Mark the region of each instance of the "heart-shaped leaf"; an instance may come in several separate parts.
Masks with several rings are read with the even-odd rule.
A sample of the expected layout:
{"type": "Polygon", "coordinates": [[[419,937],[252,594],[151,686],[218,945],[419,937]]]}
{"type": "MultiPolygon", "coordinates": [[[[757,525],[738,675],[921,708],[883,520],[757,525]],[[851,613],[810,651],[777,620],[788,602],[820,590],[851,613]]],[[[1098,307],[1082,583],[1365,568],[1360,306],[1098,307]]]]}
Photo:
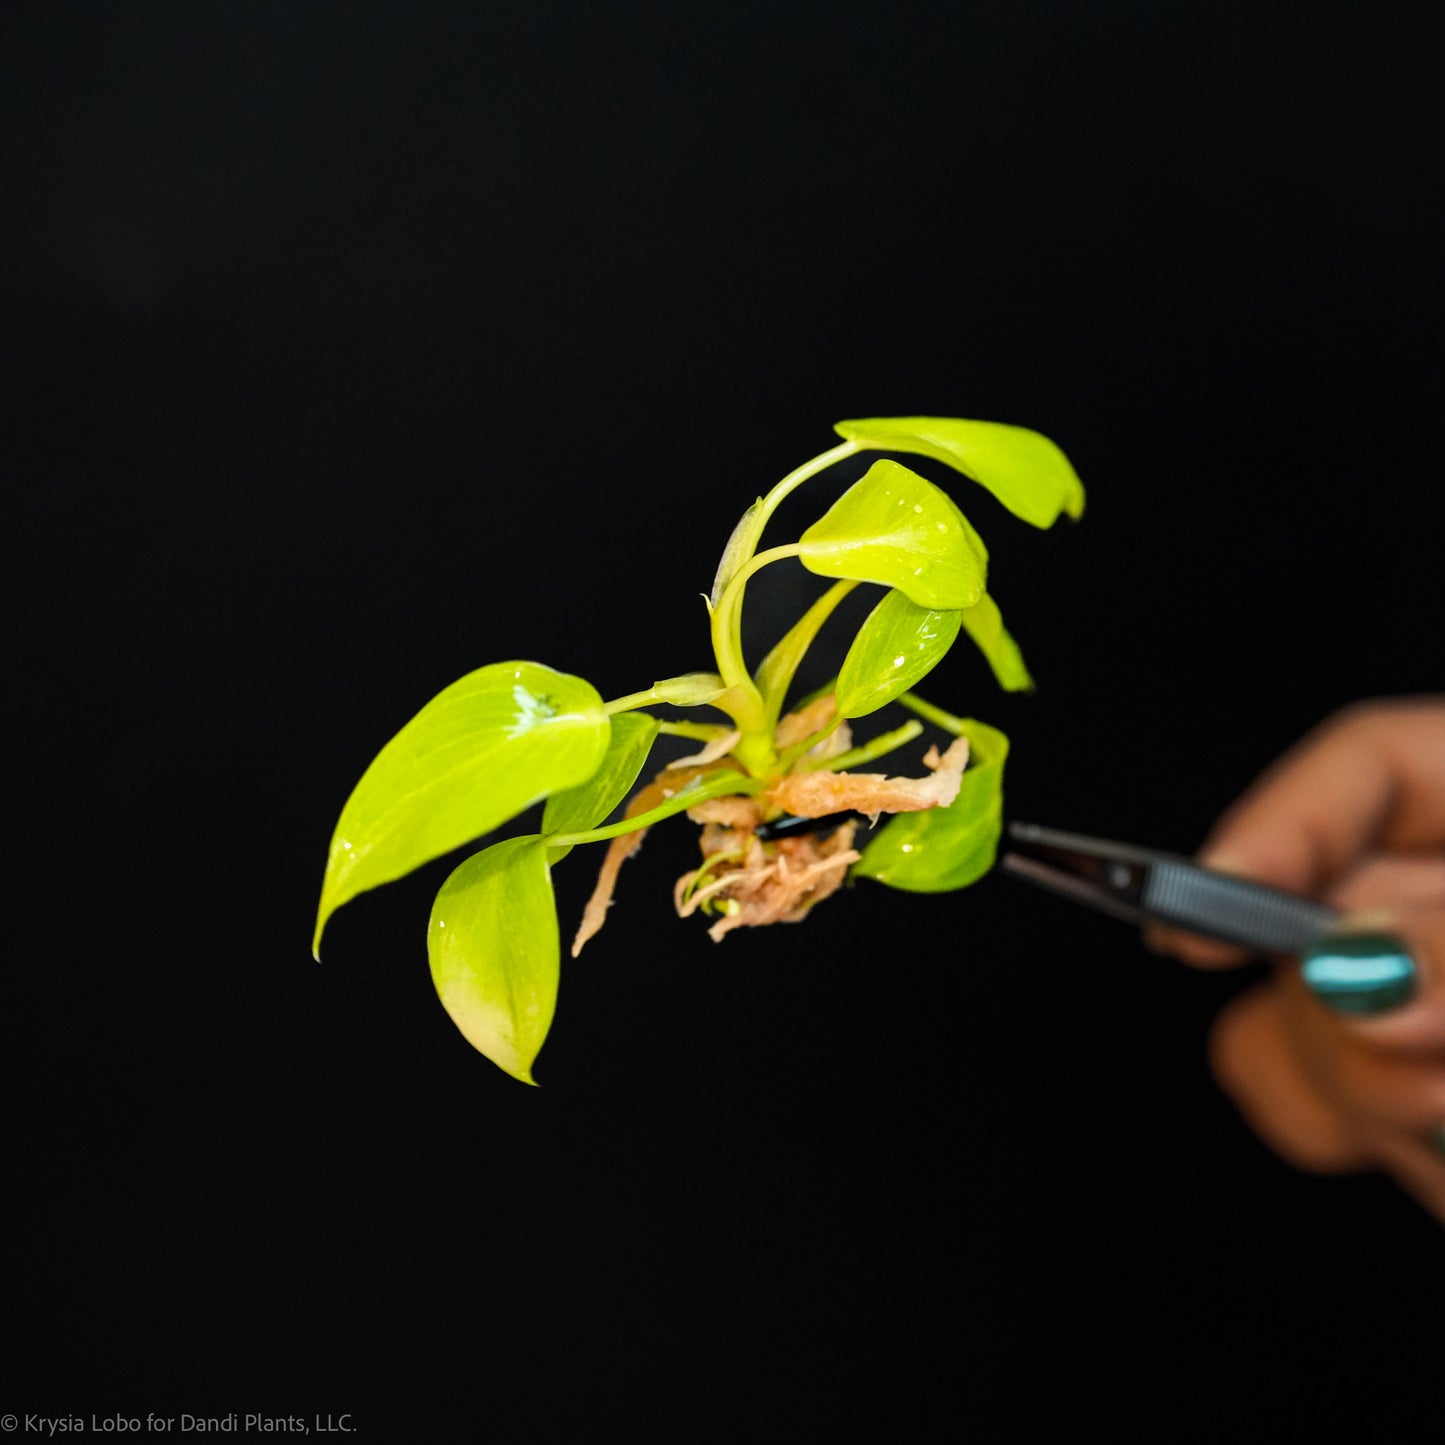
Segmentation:
{"type": "MultiPolygon", "coordinates": [[[[659,730],[658,720],[644,714],[624,713],[611,718],[611,738],[607,752],[593,776],[578,787],[562,790],[549,797],[543,812],[542,834],[578,833],[601,824],[627,794],[642,768],[659,730]]],[[[567,854],[569,848],[554,848],[550,860],[554,864],[567,854]]]]}
{"type": "Polygon", "coordinates": [[[1004,626],[998,607],[990,595],[985,593],[976,605],[961,613],[962,625],[986,658],[998,682],[1006,691],[1031,691],[1034,685],[1017,644],[1004,626]]]}
{"type": "Polygon", "coordinates": [[[549,874],[545,839],[536,834],[508,839],[470,857],[450,875],[436,896],[429,923],[428,947],[432,976],[443,1006],[469,1043],[509,1074],[525,1083],[535,1083],[531,1070],[554,1016],[560,969],[559,929],[549,874]]]}
{"type": "Polygon", "coordinates": [[[878,710],[912,687],[943,658],[959,633],[961,616],[967,618],[972,611],[935,610],[917,605],[896,589],[889,591],[863,624],[853,642],[838,675],[835,697],[838,713],[845,718],[857,718],[878,710]]]}
{"type": "Polygon", "coordinates": [[[1013,513],[1036,527],[1049,527],[1062,512],[1077,519],[1082,513],[1085,500],[1083,487],[1070,461],[1056,444],[1036,431],[995,422],[923,416],[851,420],[838,423],[834,429],[842,436],[866,448],[923,455],[945,463],[986,487],[1013,513]]]}
{"type": "Polygon", "coordinates": [[[988,555],[982,540],[946,493],[906,467],[881,459],[802,535],[797,554],[808,569],[823,576],[880,583],[900,590],[912,601],[927,608],[946,610],[972,606],[983,593],[988,555]]]}
{"type": "Polygon", "coordinates": [[[978,880],[992,868],[1002,828],[1002,775],[1009,744],[1004,733],[974,720],[956,719],[956,731],[970,740],[970,756],[957,797],[948,807],[895,815],[871,840],[850,872],[904,891],[939,892],[961,888],[978,880]]]}
{"type": "Polygon", "coordinates": [[[376,756],[345,803],[331,843],[312,948],[318,951],[324,925],[335,909],[363,891],[384,884],[488,832],[554,792],[581,784],[593,774],[606,752],[611,728],[600,697],[587,681],[533,662],[498,663],[472,672],[437,695],[376,756]]]}

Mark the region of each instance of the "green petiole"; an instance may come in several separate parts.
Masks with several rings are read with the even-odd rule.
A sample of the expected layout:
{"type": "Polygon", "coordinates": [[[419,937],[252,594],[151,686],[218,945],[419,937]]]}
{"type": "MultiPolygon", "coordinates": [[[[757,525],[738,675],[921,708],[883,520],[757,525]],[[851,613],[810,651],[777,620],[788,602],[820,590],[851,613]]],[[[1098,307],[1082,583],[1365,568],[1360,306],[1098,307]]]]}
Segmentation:
{"type": "Polygon", "coordinates": [[[923,732],[922,724],[915,720],[909,720],[892,731],[878,736],[866,743],[842,753],[833,758],[820,760],[812,766],[818,769],[842,771],[856,768],[871,762],[905,745],[923,732]]]}
{"type": "Polygon", "coordinates": [[[683,786],[675,795],[659,806],[613,824],[576,833],[547,836],[545,840],[550,848],[570,847],[583,843],[603,841],[641,830],[709,799],[731,794],[755,794],[762,791],[766,781],[746,776],[730,768],[721,768],[683,786]]]}

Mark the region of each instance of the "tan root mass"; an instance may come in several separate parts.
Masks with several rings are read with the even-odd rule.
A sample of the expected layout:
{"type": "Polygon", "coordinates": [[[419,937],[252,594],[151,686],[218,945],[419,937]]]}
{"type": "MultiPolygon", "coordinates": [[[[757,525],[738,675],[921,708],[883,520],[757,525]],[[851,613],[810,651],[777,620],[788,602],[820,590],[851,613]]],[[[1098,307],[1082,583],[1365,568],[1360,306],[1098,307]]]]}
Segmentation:
{"type": "Polygon", "coordinates": [[[815,835],[781,839],[766,845],[751,834],[721,828],[711,839],[717,846],[708,852],[708,834],[704,834],[704,857],[727,856],[713,870],[705,866],[681,877],[675,886],[674,901],[679,915],[685,917],[707,903],[722,914],[707,931],[715,942],[737,927],[800,921],[814,904],[834,892],[845,880],[847,867],[861,856],[852,846],[856,824],[850,820],[823,838],[815,835]],[[691,888],[701,874],[707,880],[691,888]]]}
{"type": "Polygon", "coordinates": [[[822,817],[834,812],[850,809],[874,816],[882,812],[918,811],[950,804],[958,794],[969,751],[968,739],[960,737],[940,756],[933,746],[923,760],[932,773],[922,778],[889,777],[882,774],[856,774],[819,769],[782,778],[763,794],[765,800],[786,812],[805,817],[822,817]]]}
{"type": "MultiPolygon", "coordinates": [[[[923,761],[930,773],[917,778],[829,771],[817,765],[852,746],[846,723],[834,725],[833,699],[824,697],[779,721],[774,742],[780,751],[824,734],[797,765],[809,769],[782,777],[758,798],[736,795],[708,799],[686,811],[689,819],[701,825],[702,866],[684,875],[675,885],[674,900],[680,917],[702,909],[718,916],[708,933],[716,942],[737,927],[801,921],[812,906],[838,889],[860,854],[853,846],[857,823],[849,821],[825,834],[798,835],[765,842],[754,836],[763,819],[785,813],[814,819],[850,809],[877,819],[878,814],[925,810],[950,804],[958,793],[969,752],[967,738],[958,738],[941,754],[931,746],[923,761]]],[[[639,849],[646,829],[612,840],[571,950],[574,957],[603,924],[622,863],[639,849]]],[[[630,801],[625,814],[630,818],[659,805],[694,778],[709,770],[720,756],[710,748],[665,770],[630,801]]]]}
{"type": "MultiPolygon", "coordinates": [[[[780,720],[774,732],[774,745],[780,751],[790,748],[833,724],[836,714],[833,694],[825,694],[798,711],[787,715],[780,720]]],[[[815,753],[826,748],[828,755],[834,755],[850,745],[846,723],[842,723],[811,752],[815,753]]]]}
{"type": "MultiPolygon", "coordinates": [[[[571,947],[572,956],[577,957],[585,944],[603,926],[622,863],[638,851],[648,830],[644,828],[611,840],[594,889],[571,947]]],[[[624,811],[624,818],[631,818],[659,806],[703,772],[705,768],[694,767],[677,770],[664,770],[629,801],[624,811]]]]}

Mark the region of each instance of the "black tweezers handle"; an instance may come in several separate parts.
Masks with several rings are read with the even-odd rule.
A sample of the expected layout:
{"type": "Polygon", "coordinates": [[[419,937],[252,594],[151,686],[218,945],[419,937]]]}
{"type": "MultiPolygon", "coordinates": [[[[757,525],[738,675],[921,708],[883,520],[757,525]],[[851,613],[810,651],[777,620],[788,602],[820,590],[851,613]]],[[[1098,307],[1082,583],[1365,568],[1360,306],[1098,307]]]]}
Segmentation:
{"type": "Polygon", "coordinates": [[[781,838],[830,831],[851,820],[866,820],[867,815],[855,810],[844,810],[820,817],[808,817],[785,814],[770,822],[761,823],[754,831],[754,836],[761,841],[774,841],[781,838]]]}
{"type": "Polygon", "coordinates": [[[1205,870],[1182,860],[1156,859],[1149,868],[1140,901],[1143,913],[1157,920],[1215,938],[1271,951],[1299,952],[1337,921],[1338,912],[1327,905],[1243,880],[1205,870]]]}

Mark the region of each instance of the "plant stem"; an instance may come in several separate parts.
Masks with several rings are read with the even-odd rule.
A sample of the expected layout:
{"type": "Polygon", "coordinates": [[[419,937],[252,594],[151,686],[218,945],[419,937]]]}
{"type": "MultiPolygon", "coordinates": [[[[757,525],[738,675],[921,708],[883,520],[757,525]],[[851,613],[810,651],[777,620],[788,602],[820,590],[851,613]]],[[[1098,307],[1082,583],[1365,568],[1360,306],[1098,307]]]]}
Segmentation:
{"type": "Polygon", "coordinates": [[[801,548],[800,542],[771,549],[752,557],[730,580],[712,613],[711,628],[713,648],[722,680],[735,690],[736,705],[729,710],[743,735],[735,754],[752,773],[759,773],[770,769],[775,761],[767,710],[760,692],[748,671],[741,647],[741,606],[747,582],[753,575],[772,562],[797,555],[801,548]]]}
{"type": "Polygon", "coordinates": [[[681,902],[686,903],[711,872],[719,865],[728,862],[740,860],[744,855],[741,849],[721,851],[711,854],[695,872],[684,893],[681,902]]]}
{"type": "Polygon", "coordinates": [[[963,736],[965,731],[963,720],[928,702],[912,692],[906,692],[897,699],[900,704],[955,736],[963,736]]]}
{"type": "MultiPolygon", "coordinates": [[[[722,585],[717,604],[721,608],[724,595],[743,572],[751,574],[757,544],[768,521],[779,504],[800,485],[822,471],[856,453],[861,449],[857,441],[845,441],[802,464],[782,478],[749,512],[740,527],[740,535],[732,539],[733,569],[731,575],[719,579],[722,585]]],[[[731,682],[737,681],[724,671],[722,675],[731,682]]]]}
{"type": "Polygon", "coordinates": [[[722,680],[736,690],[737,705],[729,710],[743,735],[734,755],[755,775],[776,766],[776,754],[772,745],[769,709],[748,671],[741,647],[740,628],[742,601],[747,580],[769,562],[798,554],[802,544],[794,543],[754,555],[763,530],[778,505],[803,482],[862,449],[856,441],[846,441],[802,464],[784,477],[745,516],[730,542],[723,566],[732,568],[714,582],[721,588],[712,611],[711,629],[713,648],[722,680]]]}
{"type": "Polygon", "coordinates": [[[795,542],[770,549],[753,557],[735,573],[722,594],[712,616],[712,640],[721,678],[730,686],[747,686],[756,691],[742,654],[740,634],[741,606],[747,581],[764,567],[775,561],[798,555],[803,545],[795,542]]]}
{"type": "Polygon", "coordinates": [[[804,615],[774,647],[759,666],[755,676],[765,704],[770,726],[776,726],[788,690],[802,660],[821,628],[839,604],[858,584],[850,580],[842,580],[835,583],[813,603],[804,615]]]}
{"type": "Polygon", "coordinates": [[[847,441],[809,460],[781,479],[764,498],[754,514],[751,528],[754,547],[767,521],[780,503],[801,484],[829,467],[862,450],[857,441],[847,441]]]}
{"type": "Polygon", "coordinates": [[[546,836],[548,847],[561,848],[589,842],[604,841],[646,828],[710,798],[732,794],[754,794],[761,791],[766,780],[749,777],[730,768],[720,768],[681,787],[675,795],[659,806],[613,824],[581,832],[546,836]]]}
{"type": "Polygon", "coordinates": [[[659,701],[654,688],[630,694],[605,702],[603,710],[609,717],[624,712],[643,708],[659,701]]]}
{"type": "Polygon", "coordinates": [[[918,736],[923,730],[922,724],[915,719],[911,719],[894,730],[876,737],[831,759],[819,760],[817,767],[837,771],[858,767],[899,748],[918,736]]]}

